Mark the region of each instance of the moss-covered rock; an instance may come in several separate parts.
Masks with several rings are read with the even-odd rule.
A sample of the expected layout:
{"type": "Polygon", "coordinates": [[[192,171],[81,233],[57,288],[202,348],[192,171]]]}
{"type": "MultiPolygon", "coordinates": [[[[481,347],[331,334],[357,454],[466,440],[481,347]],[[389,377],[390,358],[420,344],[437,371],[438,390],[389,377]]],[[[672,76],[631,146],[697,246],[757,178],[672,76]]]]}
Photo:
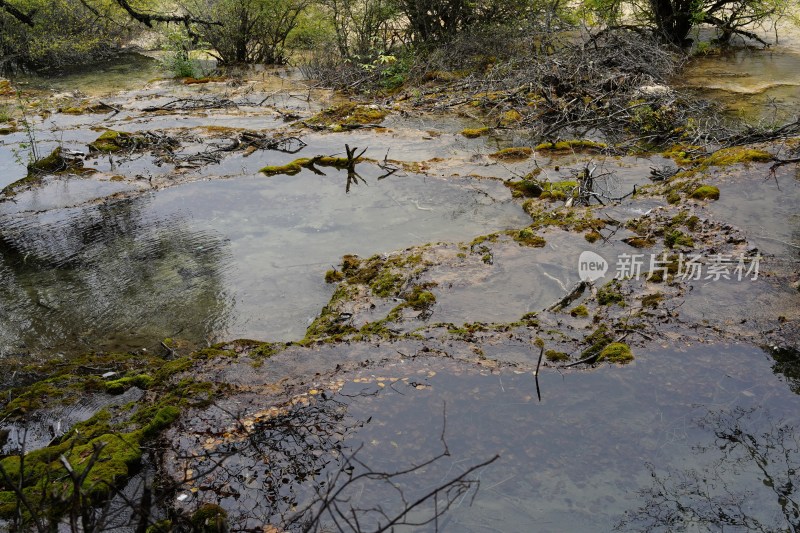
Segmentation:
{"type": "Polygon", "coordinates": [[[692,145],[676,144],[671,147],[662,153],[663,156],[671,159],[679,165],[691,165],[700,160],[705,156],[705,151],[701,146],[692,145]]]}
{"type": "Polygon", "coordinates": [[[198,510],[194,512],[191,518],[192,527],[195,533],[226,533],[228,529],[227,521],[228,517],[227,513],[221,506],[214,504],[203,504],[198,510]]]}
{"type": "Polygon", "coordinates": [[[305,124],[314,127],[328,128],[334,131],[345,131],[362,125],[377,124],[381,123],[388,114],[387,110],[381,109],[376,106],[368,106],[358,105],[353,102],[347,102],[341,104],[335,105],[320,112],[305,121],[305,124]]]}
{"type": "Polygon", "coordinates": [[[499,122],[500,126],[506,127],[510,127],[515,125],[521,122],[524,117],[517,111],[512,109],[506,111],[501,114],[499,122]]]}
{"type": "MultiPolygon", "coordinates": [[[[214,385],[187,377],[178,380],[175,375],[191,367],[194,356],[168,361],[155,354],[143,353],[137,355],[93,353],[65,360],[61,359],[27,366],[26,371],[52,375],[40,381],[7,391],[9,397],[0,417],[24,423],[34,409],[45,408],[57,401],[59,405],[69,404],[85,396],[87,390],[100,395],[107,389],[114,394],[132,386],[148,388],[149,392],[138,401],[127,406],[112,406],[100,411],[86,421],[78,423],[48,446],[26,453],[22,472],[20,457],[13,456],[2,459],[2,465],[14,487],[21,486],[31,505],[56,519],[68,509],[74,488],[60,456],[64,458],[79,476],[89,467],[81,487],[82,497],[99,502],[126,481],[139,464],[143,446],[156,437],[177,419],[183,407],[207,405],[214,393],[214,385]],[[111,368],[127,376],[107,382],[87,369],[106,369],[111,368]]],[[[7,481],[0,479],[0,517],[7,517],[17,509],[16,497],[7,481]]]]}
{"type": "Polygon", "coordinates": [[[598,360],[624,364],[634,360],[634,357],[629,346],[623,343],[616,342],[606,345],[600,353],[598,360]]]}
{"type": "Polygon", "coordinates": [[[469,128],[465,129],[460,132],[461,135],[467,138],[478,138],[488,133],[491,130],[487,127],[480,128],[469,128]]]}
{"type": "Polygon", "coordinates": [[[585,317],[589,315],[588,310],[586,306],[584,305],[578,305],[570,311],[570,315],[574,317],[585,317]]]}
{"type": "Polygon", "coordinates": [[[338,270],[332,269],[325,272],[325,281],[330,284],[338,282],[344,279],[344,274],[338,270]]]}
{"type": "Polygon", "coordinates": [[[405,298],[408,305],[416,310],[424,310],[428,309],[435,304],[436,300],[435,295],[421,286],[415,285],[410,292],[406,294],[405,298]]]}
{"type": "Polygon", "coordinates": [[[546,243],[545,239],[537,234],[532,228],[524,228],[516,232],[512,232],[512,237],[514,240],[522,245],[533,247],[544,247],[546,243]]]}
{"type": "Polygon", "coordinates": [[[517,181],[505,181],[504,184],[512,191],[512,197],[538,198],[544,190],[542,186],[538,181],[530,179],[525,179],[517,181]]]}
{"type": "Polygon", "coordinates": [[[8,185],[0,191],[0,193],[6,196],[13,196],[21,189],[34,186],[42,183],[44,175],[51,174],[73,172],[81,172],[83,168],[83,162],[78,159],[71,159],[65,158],[60,147],[57,147],[47,156],[30,163],[27,167],[28,172],[27,176],[8,185]]]}
{"type": "Polygon", "coordinates": [[[89,144],[89,148],[92,150],[102,152],[114,152],[122,149],[122,145],[118,141],[131,135],[125,132],[120,132],[112,130],[108,130],[100,135],[94,142],[89,144]]]}
{"type": "Polygon", "coordinates": [[[665,233],[664,241],[667,248],[682,247],[690,248],[694,247],[694,241],[690,236],[676,229],[674,229],[665,233]]]}
{"type": "Polygon", "coordinates": [[[533,150],[529,147],[509,147],[490,154],[492,158],[508,162],[521,161],[528,159],[533,154],[533,150]]]}
{"type": "Polygon", "coordinates": [[[584,235],[585,240],[588,242],[593,243],[597,241],[602,238],[602,236],[599,232],[595,230],[591,230],[584,235]]]}
{"type": "Polygon", "coordinates": [[[624,305],[624,298],[621,292],[621,285],[619,281],[615,279],[607,283],[597,291],[597,300],[599,304],[605,306],[615,304],[624,305]]]}
{"type": "Polygon", "coordinates": [[[110,381],[105,384],[106,391],[110,394],[121,394],[133,386],[146,390],[151,386],[154,381],[152,377],[146,374],[141,374],[133,376],[126,377],[116,380],[110,381]]]}
{"type": "MultiPolygon", "coordinates": [[[[349,162],[348,158],[325,156],[317,156],[313,158],[298,158],[293,161],[283,165],[269,166],[264,167],[259,171],[268,176],[281,175],[279,174],[292,175],[296,175],[304,168],[312,168],[316,166],[327,167],[331,167],[339,169],[348,168],[349,162]]],[[[363,159],[357,158],[355,160],[356,164],[363,159]]]]}
{"type": "Polygon", "coordinates": [[[567,353],[554,350],[545,350],[544,354],[548,361],[555,362],[562,362],[567,361],[571,358],[567,353]]]}
{"type": "Polygon", "coordinates": [[[577,193],[578,181],[570,180],[562,180],[564,181],[550,182],[543,182],[543,191],[540,196],[540,198],[552,201],[566,201],[570,196],[574,197],[577,193]]]}
{"type": "Polygon", "coordinates": [[[32,174],[56,173],[67,169],[69,165],[68,161],[63,157],[61,147],[56,147],[51,154],[32,163],[27,166],[29,175],[32,174]]]}
{"type": "Polygon", "coordinates": [[[623,239],[623,242],[633,247],[638,249],[651,247],[655,244],[655,240],[649,237],[637,236],[633,237],[630,237],[623,239]]]}
{"type": "Polygon", "coordinates": [[[567,141],[551,142],[545,142],[536,146],[536,151],[555,152],[582,152],[601,151],[607,147],[607,144],[588,140],[565,140],[567,141]]]}
{"type": "Polygon", "coordinates": [[[710,155],[703,163],[704,167],[714,166],[721,167],[754,162],[769,162],[774,159],[772,154],[763,150],[741,147],[732,147],[719,150],[710,155]]]}
{"type": "Polygon", "coordinates": [[[86,102],[81,103],[81,104],[64,107],[59,109],[58,112],[69,115],[79,115],[95,113],[105,113],[114,109],[106,104],[96,103],[98,104],[93,104],[86,102]]]}
{"type": "Polygon", "coordinates": [[[714,186],[706,185],[700,185],[690,193],[691,198],[699,200],[718,200],[720,195],[719,188],[714,186]]]}
{"type": "Polygon", "coordinates": [[[681,198],[680,194],[677,191],[673,190],[669,190],[666,195],[666,199],[669,204],[676,204],[680,202],[681,198]]]}
{"type": "Polygon", "coordinates": [[[168,137],[159,137],[157,142],[152,138],[145,135],[130,133],[125,131],[107,130],[102,133],[95,141],[89,144],[89,151],[108,153],[119,152],[124,150],[131,151],[151,146],[155,142],[163,143],[172,147],[176,147],[179,143],[175,140],[168,137]]]}

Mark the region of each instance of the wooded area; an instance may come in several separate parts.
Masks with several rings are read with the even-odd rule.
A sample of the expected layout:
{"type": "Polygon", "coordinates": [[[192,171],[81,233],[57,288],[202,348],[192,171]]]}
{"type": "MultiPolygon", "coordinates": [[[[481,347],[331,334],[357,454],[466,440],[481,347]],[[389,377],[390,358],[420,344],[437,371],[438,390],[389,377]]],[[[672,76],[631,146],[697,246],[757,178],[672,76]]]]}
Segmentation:
{"type": "Polygon", "coordinates": [[[785,14],[788,0],[650,0],[641,3],[630,0],[585,0],[568,4],[560,0],[432,0],[177,0],[173,2],[153,0],[0,0],[0,69],[22,68],[41,69],[85,63],[120,52],[147,34],[148,41],[184,54],[191,49],[205,49],[222,64],[251,63],[283,64],[297,51],[307,60],[309,55],[324,55],[326,61],[353,62],[368,68],[392,62],[392,76],[401,75],[413,61],[465,33],[481,37],[473,42],[475,48],[492,47],[497,37],[510,33],[539,36],[565,30],[601,31],[622,27],[656,38],[664,44],[683,49],[693,45],[693,30],[704,24],[716,29],[715,44],[727,44],[735,36],[743,36],[760,43],[767,44],[753,29],[771,23],[785,14]]]}

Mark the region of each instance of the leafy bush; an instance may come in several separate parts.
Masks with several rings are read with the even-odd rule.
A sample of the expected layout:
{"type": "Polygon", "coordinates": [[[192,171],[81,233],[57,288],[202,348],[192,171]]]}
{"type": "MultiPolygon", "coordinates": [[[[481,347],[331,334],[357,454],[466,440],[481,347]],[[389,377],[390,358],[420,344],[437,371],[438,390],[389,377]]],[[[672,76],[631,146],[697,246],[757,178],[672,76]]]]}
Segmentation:
{"type": "Polygon", "coordinates": [[[96,9],[91,3],[84,4],[74,0],[23,0],[15,4],[15,9],[29,20],[29,25],[9,12],[0,9],[0,69],[25,68],[57,68],[73,64],[85,63],[114,55],[140,28],[137,24],[112,4],[98,4],[96,9]]]}
{"type": "Polygon", "coordinates": [[[183,7],[194,17],[221,22],[223,25],[198,25],[195,30],[199,37],[213,48],[213,53],[222,64],[252,63],[283,64],[288,58],[286,43],[289,35],[299,22],[301,13],[309,6],[311,0],[185,0],[183,7]]]}
{"type": "Polygon", "coordinates": [[[165,69],[172,73],[175,77],[180,78],[199,77],[200,73],[200,69],[198,63],[189,57],[189,51],[192,46],[188,36],[181,32],[173,32],[168,34],[167,39],[167,53],[162,62],[165,69]]]}

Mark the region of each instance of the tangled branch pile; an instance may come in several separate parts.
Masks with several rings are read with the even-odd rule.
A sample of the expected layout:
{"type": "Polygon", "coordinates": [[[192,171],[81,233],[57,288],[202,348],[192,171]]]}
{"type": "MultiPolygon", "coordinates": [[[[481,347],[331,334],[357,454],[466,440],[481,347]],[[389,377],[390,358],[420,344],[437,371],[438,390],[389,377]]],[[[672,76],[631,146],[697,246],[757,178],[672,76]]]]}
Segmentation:
{"type": "Polygon", "coordinates": [[[388,92],[391,101],[409,101],[416,108],[427,111],[459,110],[485,122],[490,129],[514,127],[528,129],[538,141],[554,142],[560,139],[587,138],[602,140],[622,150],[668,146],[675,144],[712,144],[728,146],[752,139],[755,132],[759,140],[777,139],[787,134],[787,126],[747,126],[725,117],[715,105],[692,94],[674,89],[669,84],[679,73],[688,56],[664,44],[656,36],[634,29],[622,28],[578,35],[558,30],[530,26],[524,29],[482,28],[463,33],[427,54],[410,59],[411,65],[388,62],[365,65],[336,63],[335,58],[319,58],[307,65],[306,74],[319,80],[326,85],[357,92],[388,92]],[[407,82],[398,90],[390,83],[402,66],[406,69],[407,82]]]}
{"type": "MultiPolygon", "coordinates": [[[[565,41],[536,36],[517,48],[516,53],[505,62],[494,65],[481,75],[474,74],[443,87],[419,100],[417,105],[433,109],[466,105],[482,109],[494,118],[494,127],[515,126],[528,127],[539,139],[550,141],[560,138],[595,136],[611,142],[654,145],[687,140],[696,135],[700,117],[709,116],[710,104],[679,93],[667,86],[667,82],[681,67],[685,57],[672,52],[657,41],[630,30],[617,30],[565,41]]],[[[459,47],[449,53],[456,64],[463,62],[459,47]]]]}

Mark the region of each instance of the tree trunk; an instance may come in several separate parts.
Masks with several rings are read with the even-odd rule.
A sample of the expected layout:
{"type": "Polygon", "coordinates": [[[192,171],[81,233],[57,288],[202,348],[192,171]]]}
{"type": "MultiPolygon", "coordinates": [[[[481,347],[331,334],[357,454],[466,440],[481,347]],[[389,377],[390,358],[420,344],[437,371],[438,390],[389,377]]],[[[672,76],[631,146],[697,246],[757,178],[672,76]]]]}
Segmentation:
{"type": "Polygon", "coordinates": [[[692,0],[650,0],[654,21],[660,36],[664,41],[677,46],[684,47],[691,44],[691,40],[687,39],[689,33],[692,27],[693,14],[692,9],[692,0]]]}

